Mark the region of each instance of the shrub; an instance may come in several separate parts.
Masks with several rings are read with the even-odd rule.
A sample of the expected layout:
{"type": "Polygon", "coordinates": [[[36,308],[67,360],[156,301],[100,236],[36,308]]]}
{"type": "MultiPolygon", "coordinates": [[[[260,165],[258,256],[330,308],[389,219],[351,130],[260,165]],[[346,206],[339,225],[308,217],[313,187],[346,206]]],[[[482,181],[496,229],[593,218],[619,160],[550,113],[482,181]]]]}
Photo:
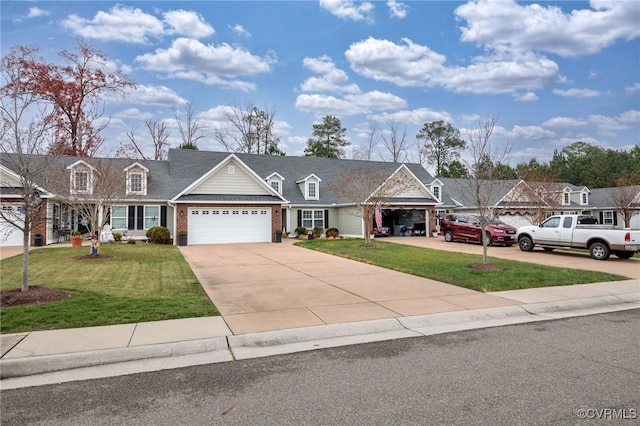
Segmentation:
{"type": "Polygon", "coordinates": [[[157,226],[149,229],[146,234],[146,237],[150,239],[152,243],[163,244],[169,244],[171,241],[170,233],[169,229],[163,226],[157,226]]]}
{"type": "Polygon", "coordinates": [[[315,238],[320,237],[323,231],[323,228],[318,226],[317,226],[313,228],[312,232],[315,238]]]}
{"type": "Polygon", "coordinates": [[[299,236],[306,236],[307,234],[307,229],[308,228],[300,226],[302,227],[297,227],[295,230],[296,235],[299,236]]]}
{"type": "Polygon", "coordinates": [[[328,228],[326,231],[325,235],[328,237],[337,238],[339,235],[339,230],[336,228],[328,228]]]}
{"type": "Polygon", "coordinates": [[[115,241],[118,242],[122,240],[122,233],[118,232],[112,232],[112,234],[114,238],[115,241]]]}
{"type": "Polygon", "coordinates": [[[134,244],[132,245],[136,244],[136,240],[135,239],[131,239],[131,238],[127,240],[127,244],[134,244]]]}

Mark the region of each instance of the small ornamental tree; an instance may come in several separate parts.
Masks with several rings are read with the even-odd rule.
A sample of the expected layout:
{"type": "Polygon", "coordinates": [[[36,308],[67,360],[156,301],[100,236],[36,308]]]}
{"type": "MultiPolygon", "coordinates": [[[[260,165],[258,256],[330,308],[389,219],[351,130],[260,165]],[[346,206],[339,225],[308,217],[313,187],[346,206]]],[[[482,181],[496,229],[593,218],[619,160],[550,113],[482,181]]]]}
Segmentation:
{"type": "Polygon", "coordinates": [[[338,180],[328,185],[329,189],[342,199],[356,206],[357,210],[357,215],[363,219],[364,229],[365,246],[371,246],[372,224],[376,209],[382,208],[385,203],[389,203],[392,198],[412,188],[412,181],[410,177],[397,169],[394,173],[389,173],[361,168],[355,168],[346,173],[338,180]]]}
{"type": "Polygon", "coordinates": [[[13,232],[21,232],[23,236],[23,257],[21,290],[26,292],[29,288],[28,276],[30,233],[42,225],[46,219],[43,211],[45,203],[42,202],[43,190],[39,187],[56,156],[43,156],[51,139],[51,131],[55,123],[50,106],[36,94],[23,90],[23,83],[32,78],[32,70],[26,65],[40,60],[37,56],[37,49],[23,46],[13,48],[2,59],[0,66],[0,74],[2,78],[0,89],[0,163],[10,171],[2,174],[7,181],[0,182],[1,187],[15,189],[10,194],[14,196],[15,203],[0,210],[0,217],[13,228],[13,232]]]}

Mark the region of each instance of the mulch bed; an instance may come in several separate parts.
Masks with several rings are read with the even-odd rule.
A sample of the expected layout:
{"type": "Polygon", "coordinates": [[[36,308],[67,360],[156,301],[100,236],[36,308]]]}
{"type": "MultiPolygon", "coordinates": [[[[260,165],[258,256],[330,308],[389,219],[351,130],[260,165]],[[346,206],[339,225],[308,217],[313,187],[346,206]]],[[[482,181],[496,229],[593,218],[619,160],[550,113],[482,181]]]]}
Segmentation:
{"type": "Polygon", "coordinates": [[[502,267],[497,265],[489,264],[475,263],[469,265],[470,268],[475,269],[489,271],[502,271],[505,269],[502,267]]]}
{"type": "Polygon", "coordinates": [[[5,307],[54,302],[63,300],[69,297],[68,293],[62,290],[49,288],[38,286],[29,286],[28,290],[23,292],[19,289],[10,289],[0,291],[0,306],[5,307]]]}

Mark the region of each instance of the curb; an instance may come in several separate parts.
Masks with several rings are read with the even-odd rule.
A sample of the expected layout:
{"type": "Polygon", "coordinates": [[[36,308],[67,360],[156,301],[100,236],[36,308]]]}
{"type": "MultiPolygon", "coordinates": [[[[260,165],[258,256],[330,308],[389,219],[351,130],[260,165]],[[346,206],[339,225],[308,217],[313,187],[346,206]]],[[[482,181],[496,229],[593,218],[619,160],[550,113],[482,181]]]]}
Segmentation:
{"type": "MultiPolygon", "coordinates": [[[[0,379],[28,380],[40,376],[39,381],[46,382],[42,377],[48,373],[60,374],[73,369],[124,365],[133,361],[147,361],[147,365],[140,371],[155,371],[170,367],[169,358],[216,354],[208,360],[200,358],[197,364],[203,364],[255,358],[335,347],[412,337],[426,336],[459,331],[544,321],[640,308],[640,292],[611,296],[603,296],[491,308],[357,322],[325,325],[178,342],[74,353],[39,356],[0,360],[0,379]]],[[[105,377],[105,372],[98,372],[89,378],[105,377]]],[[[32,386],[36,383],[26,383],[15,387],[32,386]]],[[[78,380],[73,378],[65,380],[58,377],[58,381],[78,380]]],[[[185,362],[181,366],[196,365],[185,362]]],[[[131,370],[121,374],[132,374],[131,370]]]]}
{"type": "Polygon", "coordinates": [[[6,359],[0,360],[0,379],[12,378],[53,372],[78,368],[88,367],[119,363],[130,361],[171,357],[223,350],[228,351],[228,345],[225,337],[161,344],[91,351],[84,352],[6,359]]]}

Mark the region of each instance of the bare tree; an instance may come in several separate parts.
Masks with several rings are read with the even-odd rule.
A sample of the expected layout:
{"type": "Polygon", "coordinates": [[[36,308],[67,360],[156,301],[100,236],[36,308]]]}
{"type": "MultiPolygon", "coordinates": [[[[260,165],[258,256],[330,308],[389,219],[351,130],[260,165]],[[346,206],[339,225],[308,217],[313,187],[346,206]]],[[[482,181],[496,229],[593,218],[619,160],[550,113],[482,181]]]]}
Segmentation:
{"type": "Polygon", "coordinates": [[[631,217],[636,214],[640,214],[638,207],[640,204],[640,186],[637,181],[630,177],[624,177],[616,180],[616,186],[607,189],[609,200],[615,208],[624,218],[624,227],[629,229],[630,225],[631,217]]]}
{"type": "Polygon", "coordinates": [[[540,169],[520,173],[521,178],[523,183],[515,188],[513,200],[520,200],[520,213],[525,217],[533,224],[538,224],[545,220],[548,213],[561,205],[561,189],[560,185],[557,181],[557,176],[549,169],[540,169]]]}
{"type": "Polygon", "coordinates": [[[185,107],[185,116],[183,121],[176,107],[173,108],[174,115],[182,141],[178,148],[183,149],[189,149],[198,150],[198,141],[205,137],[207,133],[207,128],[196,116],[192,103],[188,103],[185,107]]]}
{"type": "MultiPolygon", "coordinates": [[[[466,161],[470,177],[460,189],[468,201],[473,204],[475,211],[479,214],[481,231],[483,236],[488,235],[486,227],[493,215],[493,208],[504,189],[504,185],[496,177],[500,171],[498,166],[506,162],[510,152],[509,145],[501,149],[492,146],[491,137],[497,121],[497,117],[486,116],[484,121],[479,124],[478,128],[467,133],[468,144],[470,159],[466,161]]],[[[487,247],[490,242],[489,238],[482,238],[483,246],[483,265],[488,263],[487,247]]]]}
{"type": "Polygon", "coordinates": [[[378,126],[375,122],[371,122],[368,129],[366,134],[367,140],[365,145],[359,146],[354,146],[351,152],[351,159],[357,160],[361,160],[370,161],[373,155],[373,151],[377,143],[378,136],[379,132],[378,126]]]}
{"type": "Polygon", "coordinates": [[[74,168],[67,167],[63,170],[56,170],[55,179],[50,184],[56,195],[56,200],[76,211],[78,215],[87,220],[91,238],[95,238],[98,246],[103,229],[109,219],[109,213],[117,202],[126,194],[126,181],[123,177],[123,170],[118,167],[116,162],[103,159],[85,159],[83,164],[76,164],[74,168]],[[86,174],[87,179],[82,188],[78,187],[73,175],[79,170],[86,174]]]}
{"type": "Polygon", "coordinates": [[[387,153],[391,155],[392,161],[395,163],[400,163],[406,161],[407,155],[406,126],[401,130],[399,124],[392,120],[388,124],[388,131],[382,131],[381,134],[383,145],[387,153]]]}
{"type": "Polygon", "coordinates": [[[370,247],[373,220],[376,209],[381,208],[385,203],[389,203],[392,198],[406,191],[412,187],[411,179],[405,174],[396,170],[393,174],[367,169],[355,168],[346,173],[337,181],[329,185],[329,189],[341,198],[354,204],[357,209],[357,215],[363,219],[365,236],[365,245],[370,247]]]}
{"type": "Polygon", "coordinates": [[[261,110],[251,103],[247,103],[243,106],[237,103],[229,106],[225,115],[231,127],[216,132],[216,140],[224,146],[227,151],[268,155],[284,155],[285,153],[278,148],[279,139],[274,133],[274,128],[276,112],[275,108],[261,110]]]}
{"type": "Polygon", "coordinates": [[[0,113],[2,120],[0,131],[0,163],[12,172],[2,174],[4,178],[0,185],[4,188],[12,188],[8,195],[5,191],[3,196],[8,198],[13,195],[15,202],[4,206],[0,211],[0,217],[8,224],[23,235],[23,257],[21,290],[26,292],[29,288],[28,274],[30,233],[46,223],[46,213],[42,201],[43,190],[39,186],[55,157],[39,155],[45,153],[51,140],[51,131],[55,125],[54,116],[48,104],[34,92],[24,90],[20,83],[29,78],[32,71],[25,64],[40,60],[35,57],[37,50],[33,48],[20,47],[11,49],[10,53],[2,58],[0,69],[3,85],[0,89],[0,113]]]}
{"type": "Polygon", "coordinates": [[[153,156],[147,155],[147,148],[144,143],[137,138],[136,134],[138,126],[131,129],[127,134],[127,136],[130,142],[119,147],[117,153],[117,157],[135,158],[139,158],[147,160],[166,160],[168,155],[170,131],[168,129],[165,121],[147,119],[145,123],[151,142],[153,149],[153,156]]]}

